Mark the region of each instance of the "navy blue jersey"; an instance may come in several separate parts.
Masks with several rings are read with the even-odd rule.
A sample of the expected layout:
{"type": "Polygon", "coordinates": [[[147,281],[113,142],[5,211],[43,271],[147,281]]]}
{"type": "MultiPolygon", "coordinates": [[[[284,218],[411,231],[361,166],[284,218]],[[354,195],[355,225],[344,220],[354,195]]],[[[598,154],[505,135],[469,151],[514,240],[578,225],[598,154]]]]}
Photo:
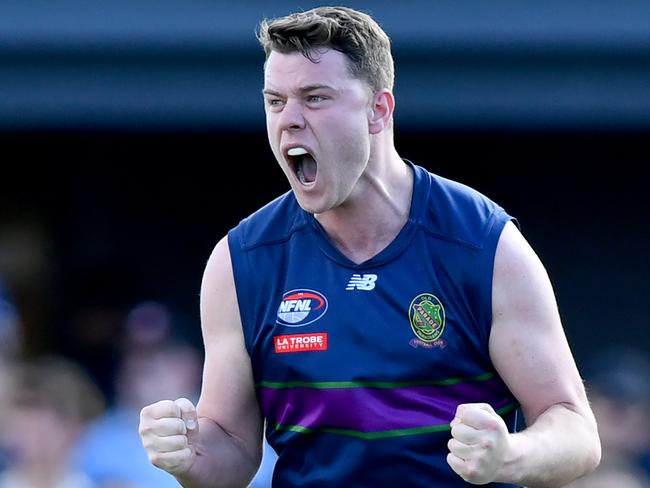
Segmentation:
{"type": "Polygon", "coordinates": [[[499,235],[510,216],[500,207],[476,191],[413,166],[414,186],[409,219],[392,243],[372,259],[357,265],[338,251],[315,218],[300,208],[292,192],[285,194],[242,221],[228,236],[246,347],[250,355],[258,399],[266,424],[267,439],[279,455],[274,475],[274,487],[384,486],[469,487],[446,463],[450,424],[459,403],[482,402],[491,404],[514,430],[516,400],[493,368],[488,351],[494,257],[499,235]]]}

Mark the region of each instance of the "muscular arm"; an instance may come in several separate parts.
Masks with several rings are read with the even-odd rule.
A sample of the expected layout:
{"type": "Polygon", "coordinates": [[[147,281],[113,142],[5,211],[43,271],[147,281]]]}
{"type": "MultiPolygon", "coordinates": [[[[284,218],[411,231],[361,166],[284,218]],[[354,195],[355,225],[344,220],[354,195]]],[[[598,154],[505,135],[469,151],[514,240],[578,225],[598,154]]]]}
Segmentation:
{"type": "Polygon", "coordinates": [[[217,245],[207,264],[201,288],[201,317],[205,354],[202,391],[197,410],[199,421],[198,438],[196,442],[196,459],[189,471],[176,477],[185,488],[245,487],[250,482],[260,463],[262,452],[262,422],[255,394],[250,360],[245,348],[227,240],[223,238],[217,245]]]}
{"type": "Polygon", "coordinates": [[[510,435],[502,466],[495,479],[533,488],[559,487],[596,468],[600,458],[600,445],[595,420],[588,403],[584,388],[563,331],[553,291],[544,267],[526,241],[513,224],[508,223],[499,241],[495,263],[493,287],[493,322],[489,345],[491,358],[497,370],[521,405],[528,427],[521,432],[510,435]]]}

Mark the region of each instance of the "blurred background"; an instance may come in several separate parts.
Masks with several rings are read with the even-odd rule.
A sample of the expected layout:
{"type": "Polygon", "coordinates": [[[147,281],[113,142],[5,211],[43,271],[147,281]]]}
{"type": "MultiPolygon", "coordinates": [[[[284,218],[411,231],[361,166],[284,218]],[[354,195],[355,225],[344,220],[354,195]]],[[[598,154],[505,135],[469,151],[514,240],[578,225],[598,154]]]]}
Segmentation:
{"type": "MultiPolygon", "coordinates": [[[[261,93],[263,54],[253,35],[259,20],[322,4],[314,2],[139,1],[8,1],[0,2],[0,398],[0,418],[35,433],[33,439],[8,434],[0,443],[0,488],[76,487],[133,488],[176,486],[170,477],[148,466],[137,436],[137,414],[143,405],[167,396],[198,396],[202,355],[197,300],[203,267],[215,243],[243,217],[289,188],[267,145],[261,93]],[[48,418],[68,421],[50,448],[43,448],[41,433],[62,424],[40,425],[48,418]],[[62,408],[61,392],[79,400],[62,408]]],[[[616,421],[624,410],[633,436],[601,432],[608,462],[584,486],[646,487],[650,465],[650,412],[648,306],[650,299],[650,199],[645,176],[650,157],[650,4],[646,1],[446,1],[344,2],[372,14],[392,38],[396,65],[396,146],[401,155],[439,174],[471,185],[502,205],[519,220],[523,232],[546,265],[554,285],[567,335],[603,426],[616,421]]],[[[268,487],[268,468],[255,482],[268,487]]]]}

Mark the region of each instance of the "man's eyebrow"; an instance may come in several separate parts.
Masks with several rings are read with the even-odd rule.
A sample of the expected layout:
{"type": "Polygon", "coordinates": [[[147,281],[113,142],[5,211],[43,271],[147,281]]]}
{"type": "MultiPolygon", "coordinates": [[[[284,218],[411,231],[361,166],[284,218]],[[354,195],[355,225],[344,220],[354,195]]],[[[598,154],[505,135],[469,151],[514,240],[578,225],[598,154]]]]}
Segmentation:
{"type": "MultiPolygon", "coordinates": [[[[335,91],[335,88],[331,86],[322,84],[314,84],[312,85],[307,85],[299,88],[298,91],[304,93],[310,92],[315,90],[324,89],[328,90],[335,91]]],[[[265,95],[268,95],[280,97],[284,96],[281,93],[271,89],[264,89],[262,93],[265,95]]]]}
{"type": "Polygon", "coordinates": [[[264,89],[262,93],[265,95],[270,95],[279,97],[283,96],[280,93],[274,90],[268,89],[264,89]]]}
{"type": "Polygon", "coordinates": [[[334,92],[335,88],[331,87],[332,86],[321,84],[312,84],[314,85],[309,85],[299,88],[299,91],[303,93],[321,89],[333,90],[334,92]]]}

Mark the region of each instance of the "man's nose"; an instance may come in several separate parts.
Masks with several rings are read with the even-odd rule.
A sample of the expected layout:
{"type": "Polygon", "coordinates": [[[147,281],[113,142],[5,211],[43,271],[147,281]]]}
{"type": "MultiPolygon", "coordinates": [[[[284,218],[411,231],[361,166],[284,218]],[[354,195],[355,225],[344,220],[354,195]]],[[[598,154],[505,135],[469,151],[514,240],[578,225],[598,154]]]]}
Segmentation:
{"type": "Polygon", "coordinates": [[[280,126],[282,130],[299,130],[305,128],[305,121],[303,112],[303,108],[300,103],[296,101],[288,100],[283,109],[280,116],[280,126]]]}

